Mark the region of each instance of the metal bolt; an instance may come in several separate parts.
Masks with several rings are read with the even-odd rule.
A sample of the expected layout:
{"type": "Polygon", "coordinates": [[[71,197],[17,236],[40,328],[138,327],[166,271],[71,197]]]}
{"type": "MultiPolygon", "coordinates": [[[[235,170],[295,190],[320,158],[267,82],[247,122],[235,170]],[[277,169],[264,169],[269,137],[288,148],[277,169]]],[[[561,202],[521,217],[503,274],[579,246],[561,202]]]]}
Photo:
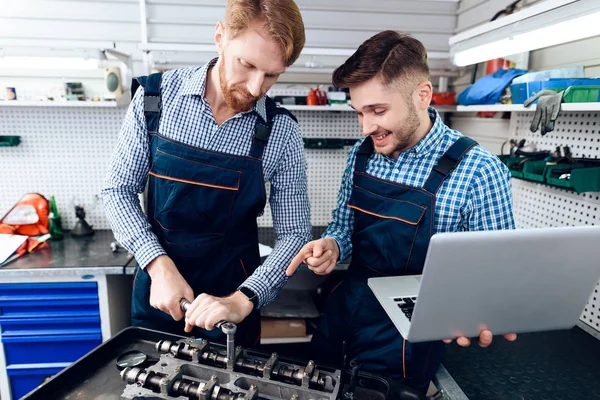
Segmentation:
{"type": "Polygon", "coordinates": [[[232,363],[235,357],[235,334],[237,330],[237,327],[234,323],[226,322],[221,325],[221,329],[223,333],[227,335],[227,341],[226,345],[227,349],[227,362],[232,363]]]}

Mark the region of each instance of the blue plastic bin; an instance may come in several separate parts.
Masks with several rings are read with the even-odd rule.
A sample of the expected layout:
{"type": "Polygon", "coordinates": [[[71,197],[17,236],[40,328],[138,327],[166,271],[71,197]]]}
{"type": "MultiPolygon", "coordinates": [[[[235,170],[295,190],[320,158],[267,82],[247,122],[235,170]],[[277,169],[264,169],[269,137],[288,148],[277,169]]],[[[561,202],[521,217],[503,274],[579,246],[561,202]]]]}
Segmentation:
{"type": "Polygon", "coordinates": [[[39,365],[34,364],[14,366],[7,367],[7,374],[9,379],[12,396],[14,400],[21,398],[41,384],[45,379],[60,372],[70,364],[68,363],[59,364],[39,365]]]}
{"type": "MultiPolygon", "coordinates": [[[[600,79],[585,78],[571,79],[562,79],[550,79],[546,81],[538,81],[514,84],[510,86],[513,104],[523,104],[527,99],[544,89],[554,89],[563,90],[570,86],[589,86],[600,85],[600,79]]],[[[536,100],[533,104],[537,104],[537,98],[536,100]]]]}

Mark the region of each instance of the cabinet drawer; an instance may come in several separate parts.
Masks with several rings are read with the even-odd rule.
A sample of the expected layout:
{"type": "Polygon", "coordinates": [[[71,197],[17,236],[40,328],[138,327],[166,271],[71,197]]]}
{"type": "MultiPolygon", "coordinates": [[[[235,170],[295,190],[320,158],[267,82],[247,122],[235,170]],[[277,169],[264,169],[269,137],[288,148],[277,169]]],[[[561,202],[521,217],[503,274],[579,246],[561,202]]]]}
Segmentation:
{"type": "Polygon", "coordinates": [[[71,362],[75,361],[102,343],[101,333],[97,334],[73,335],[24,336],[8,337],[2,338],[6,361],[6,365],[19,364],[44,363],[71,362]]]}
{"type": "Polygon", "coordinates": [[[18,283],[0,284],[0,300],[50,300],[63,299],[86,298],[98,298],[97,282],[53,282],[51,283],[18,283]]]}
{"type": "Polygon", "coordinates": [[[62,282],[58,283],[30,283],[0,284],[0,318],[41,318],[46,317],[95,316],[99,315],[98,291],[96,282],[62,282]]]}
{"type": "Polygon", "coordinates": [[[54,364],[32,364],[8,366],[6,370],[9,379],[12,398],[16,400],[24,396],[31,391],[44,382],[45,379],[60,372],[70,364],[68,363],[58,363],[54,364]]]}
{"type": "Polygon", "coordinates": [[[29,336],[66,335],[89,334],[96,334],[101,333],[101,327],[99,315],[90,317],[74,317],[52,318],[4,318],[0,317],[0,341],[7,337],[29,336]]]}

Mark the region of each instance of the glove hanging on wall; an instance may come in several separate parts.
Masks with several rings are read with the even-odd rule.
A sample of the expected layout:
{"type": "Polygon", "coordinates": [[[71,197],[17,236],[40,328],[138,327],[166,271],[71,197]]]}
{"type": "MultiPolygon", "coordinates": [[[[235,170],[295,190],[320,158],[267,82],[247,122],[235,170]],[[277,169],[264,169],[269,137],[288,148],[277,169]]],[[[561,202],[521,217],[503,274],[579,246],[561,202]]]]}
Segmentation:
{"type": "Polygon", "coordinates": [[[531,132],[536,132],[540,127],[541,135],[543,136],[554,129],[555,122],[560,112],[563,95],[563,91],[557,92],[546,89],[535,94],[524,102],[524,107],[528,107],[530,105],[537,99],[538,99],[537,107],[530,128],[531,132]]]}

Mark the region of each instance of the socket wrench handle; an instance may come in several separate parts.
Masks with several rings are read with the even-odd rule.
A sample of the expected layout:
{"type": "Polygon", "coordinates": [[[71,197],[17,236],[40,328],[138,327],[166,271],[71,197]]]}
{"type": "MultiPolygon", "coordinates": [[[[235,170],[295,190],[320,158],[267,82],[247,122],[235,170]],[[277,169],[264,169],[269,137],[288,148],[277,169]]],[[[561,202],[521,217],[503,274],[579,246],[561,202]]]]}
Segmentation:
{"type": "MultiPolygon", "coordinates": [[[[235,334],[236,328],[235,324],[229,323],[226,320],[222,320],[215,324],[215,327],[219,329],[223,329],[223,325],[226,324],[230,324],[224,328],[228,331],[229,331],[233,330],[233,334],[234,332],[235,334]]],[[[180,306],[183,311],[186,312],[188,311],[191,305],[191,302],[184,298],[183,298],[181,299],[180,300],[180,306]]],[[[229,332],[223,332],[226,334],[229,332]]]]}
{"type": "MultiPolygon", "coordinates": [[[[214,325],[217,329],[221,329],[226,336],[226,340],[227,358],[228,368],[233,368],[233,364],[235,356],[235,334],[237,330],[236,324],[223,320],[214,325]]],[[[187,312],[190,308],[191,304],[187,299],[183,298],[180,301],[180,306],[183,311],[187,312]]]]}
{"type": "Polygon", "coordinates": [[[180,305],[181,309],[185,312],[187,312],[191,305],[191,302],[184,298],[183,298],[181,299],[180,300],[180,305]]]}

